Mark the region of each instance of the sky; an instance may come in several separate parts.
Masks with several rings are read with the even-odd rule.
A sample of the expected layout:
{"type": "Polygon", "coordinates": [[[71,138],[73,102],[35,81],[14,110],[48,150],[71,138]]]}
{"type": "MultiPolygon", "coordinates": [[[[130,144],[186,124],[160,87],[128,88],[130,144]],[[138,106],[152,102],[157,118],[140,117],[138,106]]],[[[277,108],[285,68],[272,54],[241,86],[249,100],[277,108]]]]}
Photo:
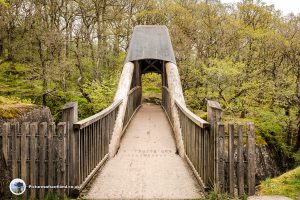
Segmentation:
{"type": "MultiPolygon", "coordinates": [[[[295,14],[296,14],[300,13],[300,0],[264,0],[262,1],[268,4],[268,5],[272,5],[272,3],[275,7],[275,9],[280,10],[282,11],[283,15],[286,15],[292,12],[295,14]]],[[[235,3],[240,1],[242,0],[221,0],[221,2],[226,3],[235,3]]]]}

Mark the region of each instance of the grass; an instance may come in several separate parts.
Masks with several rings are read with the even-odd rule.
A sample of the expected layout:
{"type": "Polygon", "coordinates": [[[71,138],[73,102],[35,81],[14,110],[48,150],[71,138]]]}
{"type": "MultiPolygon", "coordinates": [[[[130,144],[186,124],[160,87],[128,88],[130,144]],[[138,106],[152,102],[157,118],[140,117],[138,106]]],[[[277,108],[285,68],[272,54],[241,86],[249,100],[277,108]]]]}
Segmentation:
{"type": "Polygon", "coordinates": [[[37,106],[33,104],[28,101],[19,99],[20,98],[6,97],[0,96],[0,118],[3,119],[9,119],[16,118],[21,116],[25,113],[28,112],[37,107],[37,106]]]}
{"type": "Polygon", "coordinates": [[[212,190],[208,192],[208,193],[203,200],[245,200],[247,199],[247,195],[245,195],[238,197],[233,197],[231,196],[227,193],[222,192],[219,187],[214,186],[212,190]]]}
{"type": "Polygon", "coordinates": [[[272,179],[268,179],[262,182],[260,186],[259,185],[259,190],[258,194],[261,195],[281,195],[289,197],[296,200],[300,200],[300,166],[296,168],[283,174],[278,177],[272,179]]]}

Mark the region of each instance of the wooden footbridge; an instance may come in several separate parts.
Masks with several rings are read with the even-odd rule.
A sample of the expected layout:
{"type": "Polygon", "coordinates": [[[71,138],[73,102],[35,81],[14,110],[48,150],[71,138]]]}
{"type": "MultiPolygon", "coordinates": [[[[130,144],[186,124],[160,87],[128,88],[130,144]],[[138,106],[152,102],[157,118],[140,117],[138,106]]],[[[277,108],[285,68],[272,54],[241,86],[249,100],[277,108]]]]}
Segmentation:
{"type": "Polygon", "coordinates": [[[90,117],[80,121],[77,120],[77,103],[67,104],[63,111],[63,122],[59,123],[56,129],[54,124],[24,123],[20,128],[18,123],[4,123],[1,130],[2,150],[8,168],[12,168],[12,178],[21,178],[29,185],[62,185],[71,187],[59,188],[29,188],[24,195],[29,198],[43,198],[46,193],[53,192],[65,195],[76,196],[80,195],[88,199],[190,199],[203,197],[208,189],[217,187],[232,194],[254,194],[255,178],[255,158],[254,127],[253,123],[247,123],[246,129],[240,124],[229,123],[227,132],[221,120],[221,106],[215,101],[207,101],[207,121],[200,118],[191,112],[186,106],[173,50],[168,31],[165,26],[137,26],[134,30],[114,101],[108,108],[90,117]],[[162,82],[162,102],[161,106],[142,102],[142,88],[141,75],[149,72],[161,74],[162,82]]]}

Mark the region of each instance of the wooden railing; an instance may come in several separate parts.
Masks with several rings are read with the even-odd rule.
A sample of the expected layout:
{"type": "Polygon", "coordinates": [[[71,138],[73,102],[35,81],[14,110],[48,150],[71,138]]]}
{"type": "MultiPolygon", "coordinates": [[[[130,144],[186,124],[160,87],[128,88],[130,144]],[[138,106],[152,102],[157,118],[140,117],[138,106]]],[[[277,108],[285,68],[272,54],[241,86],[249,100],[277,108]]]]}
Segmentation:
{"type": "MultiPolygon", "coordinates": [[[[73,185],[79,186],[79,190],[83,189],[97,171],[103,164],[108,158],[109,145],[112,135],[115,123],[119,110],[119,108],[123,100],[114,102],[114,103],[103,111],[83,120],[73,124],[74,130],[74,135],[73,158],[73,168],[74,181],[73,185]]],[[[127,129],[126,128],[135,112],[141,104],[141,87],[137,86],[132,89],[128,92],[128,97],[125,115],[124,118],[123,129],[127,129]]]]}
{"type": "Polygon", "coordinates": [[[112,103],[113,104],[104,110],[94,115],[76,123],[75,122],[73,126],[74,130],[74,134],[72,142],[74,143],[72,150],[73,160],[72,174],[74,178],[73,185],[78,186],[81,191],[83,188],[93,176],[95,173],[102,165],[108,157],[108,149],[109,143],[116,119],[118,113],[119,107],[123,100],[112,103]]]}
{"type": "Polygon", "coordinates": [[[168,117],[170,122],[174,129],[174,117],[178,116],[180,124],[180,130],[184,145],[186,158],[193,171],[202,187],[209,189],[215,186],[233,196],[237,195],[241,196],[245,194],[252,195],[255,193],[255,132],[253,123],[247,123],[247,127],[245,131],[241,123],[238,124],[237,129],[238,141],[234,140],[235,134],[234,123],[228,123],[228,133],[227,138],[224,132],[224,126],[221,120],[221,116],[222,110],[219,103],[215,101],[207,101],[207,118],[208,122],[195,115],[185,106],[175,99],[172,99],[169,89],[167,87],[163,87],[162,93],[163,97],[162,105],[168,117]],[[247,135],[247,142],[244,142],[243,135],[244,131],[247,135]],[[244,178],[244,170],[247,169],[247,176],[244,178]],[[235,149],[237,152],[237,158],[234,157],[235,149]],[[228,153],[227,160],[225,154],[226,150],[228,153]],[[172,104],[176,111],[172,110],[172,104]],[[244,145],[246,143],[246,150],[245,152],[244,145]],[[175,116],[171,114],[175,112],[175,116]],[[243,160],[245,156],[247,160],[243,160]],[[237,174],[236,178],[233,174],[237,174]]]}
{"type": "Polygon", "coordinates": [[[137,86],[135,87],[129,91],[128,95],[128,99],[127,104],[125,116],[124,118],[123,129],[125,129],[129,123],[131,119],[141,104],[141,101],[142,91],[140,86],[137,86]]]}
{"type": "Polygon", "coordinates": [[[171,99],[170,94],[168,88],[164,86],[162,89],[162,106],[164,109],[166,113],[169,118],[169,120],[172,125],[173,125],[172,122],[173,124],[172,120],[170,120],[172,118],[171,107],[171,99]]]}
{"type": "Polygon", "coordinates": [[[178,110],[180,121],[181,130],[185,148],[186,155],[191,163],[203,182],[203,187],[206,188],[212,185],[213,181],[214,167],[214,156],[212,150],[213,139],[211,136],[209,128],[210,128],[210,124],[206,121],[202,119],[194,114],[184,106],[180,105],[180,103],[175,100],[176,107],[178,110]]]}
{"type": "MultiPolygon", "coordinates": [[[[213,180],[214,166],[214,156],[211,149],[211,140],[212,140],[209,129],[211,125],[206,121],[202,119],[194,114],[184,106],[175,100],[175,104],[179,117],[181,132],[183,139],[185,150],[186,156],[189,163],[196,172],[203,187],[207,187],[212,185],[213,180]]],[[[173,120],[171,120],[173,116],[171,110],[171,96],[169,91],[167,87],[163,87],[163,93],[162,91],[163,98],[162,105],[164,109],[167,114],[172,125],[173,120]]]]}

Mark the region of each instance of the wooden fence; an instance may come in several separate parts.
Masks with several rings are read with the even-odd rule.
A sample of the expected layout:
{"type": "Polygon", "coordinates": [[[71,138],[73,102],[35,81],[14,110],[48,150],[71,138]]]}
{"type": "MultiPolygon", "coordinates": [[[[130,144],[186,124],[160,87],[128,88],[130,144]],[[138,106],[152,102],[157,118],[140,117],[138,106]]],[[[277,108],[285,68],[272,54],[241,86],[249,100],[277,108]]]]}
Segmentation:
{"type": "MultiPolygon", "coordinates": [[[[194,114],[188,109],[175,100],[175,106],[179,115],[180,127],[185,149],[186,158],[200,184],[206,189],[212,188],[216,186],[224,192],[227,192],[232,195],[238,195],[240,196],[244,194],[253,195],[255,192],[255,134],[253,123],[247,123],[246,130],[243,129],[243,125],[238,123],[236,130],[233,123],[228,123],[228,134],[225,134],[224,126],[221,122],[221,115],[222,111],[218,102],[212,101],[207,102],[207,122],[194,114]]],[[[162,95],[163,97],[162,105],[172,124],[171,99],[172,98],[167,87],[163,87],[162,95]]]]}
{"type": "Polygon", "coordinates": [[[228,131],[225,135],[225,129],[223,123],[219,122],[217,125],[217,138],[218,144],[217,148],[218,178],[218,184],[221,190],[229,192],[229,194],[234,195],[236,194],[240,196],[246,193],[249,195],[254,195],[255,191],[255,140],[254,123],[246,123],[246,130],[243,125],[244,124],[239,123],[235,125],[234,123],[228,123],[228,131]]]}
{"type": "Polygon", "coordinates": [[[210,124],[211,144],[214,161],[214,179],[213,184],[219,188],[224,192],[228,192],[232,196],[238,195],[240,196],[245,194],[252,195],[255,193],[255,170],[256,166],[255,159],[255,133],[254,124],[249,122],[246,126],[246,130],[241,123],[238,122],[235,129],[235,124],[230,122],[226,126],[226,131],[224,125],[221,121],[221,116],[222,110],[220,104],[214,101],[207,101],[207,119],[210,124]]]}
{"type": "MultiPolygon", "coordinates": [[[[42,199],[46,193],[51,192],[57,193],[62,196],[67,194],[76,196],[87,184],[100,167],[102,166],[108,157],[108,148],[120,106],[123,100],[112,103],[109,107],[98,113],[81,121],[77,121],[78,118],[77,113],[77,103],[70,103],[65,106],[63,112],[63,122],[59,123],[56,128],[54,123],[48,124],[44,122],[40,123],[31,123],[27,122],[19,126],[19,123],[6,123],[1,127],[0,136],[4,157],[9,169],[12,171],[12,178],[22,178],[30,189],[26,190],[25,198],[38,199],[42,199]],[[43,186],[38,188],[33,188],[36,186],[43,186]],[[46,188],[50,186],[53,188],[46,188]]],[[[128,98],[124,120],[125,121],[123,129],[125,129],[134,114],[141,104],[141,87],[137,86],[128,93],[128,98]]]]}
{"type": "Polygon", "coordinates": [[[1,126],[1,130],[0,134],[2,142],[2,151],[9,170],[11,168],[12,178],[20,178],[24,180],[28,188],[23,195],[24,198],[39,199],[43,198],[46,192],[53,192],[62,194],[65,193],[65,189],[51,188],[33,188],[37,186],[63,186],[67,185],[67,172],[68,160],[66,155],[67,151],[68,136],[67,127],[67,123],[63,122],[59,123],[56,128],[55,123],[47,124],[46,122],[38,123],[34,122],[34,123],[25,122],[20,125],[17,121],[16,123],[5,123],[1,126]]]}

